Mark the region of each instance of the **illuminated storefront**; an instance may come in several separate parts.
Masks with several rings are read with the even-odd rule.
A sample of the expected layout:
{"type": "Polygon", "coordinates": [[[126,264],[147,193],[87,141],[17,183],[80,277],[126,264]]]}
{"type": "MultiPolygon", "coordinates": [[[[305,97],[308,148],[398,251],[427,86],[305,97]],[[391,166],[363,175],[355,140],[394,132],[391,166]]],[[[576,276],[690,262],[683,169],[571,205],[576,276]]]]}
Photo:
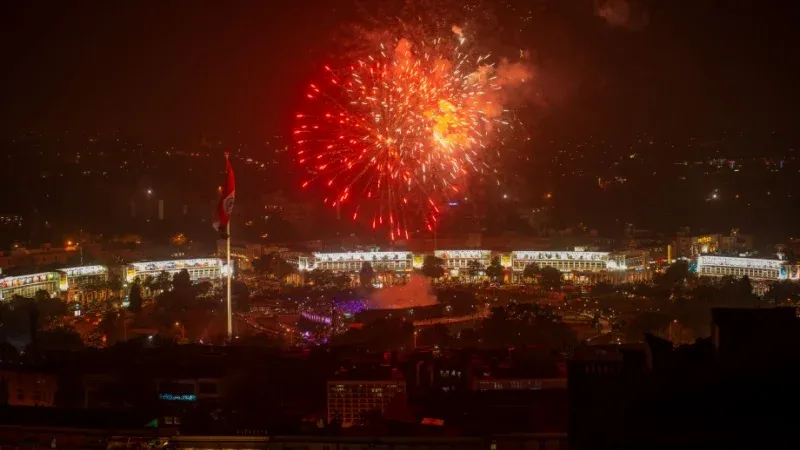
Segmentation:
{"type": "Polygon", "coordinates": [[[578,283],[594,283],[601,282],[616,283],[639,282],[649,280],[652,274],[647,266],[648,262],[647,253],[642,251],[630,251],[613,253],[607,252],[567,251],[513,251],[511,255],[511,264],[515,281],[523,281],[521,277],[526,265],[535,264],[540,267],[554,267],[563,273],[565,279],[578,283]]]}
{"type": "Polygon", "coordinates": [[[486,267],[491,263],[492,254],[490,250],[439,250],[434,252],[435,256],[443,260],[443,266],[447,272],[452,276],[457,276],[466,272],[470,263],[474,261],[479,264],[482,272],[484,272],[486,267]]]}
{"type": "Polygon", "coordinates": [[[85,266],[61,269],[56,270],[60,273],[60,287],[61,291],[66,291],[70,288],[84,286],[97,283],[105,283],[108,279],[108,270],[105,266],[95,265],[93,266],[85,266]]]}
{"type": "Polygon", "coordinates": [[[156,277],[163,271],[171,275],[178,273],[182,270],[187,270],[193,282],[205,280],[214,280],[219,278],[226,274],[224,265],[222,259],[212,258],[202,258],[198,259],[189,259],[165,261],[139,262],[131,264],[126,267],[126,280],[129,284],[137,277],[142,280],[149,276],[156,277]]]}
{"type": "Polygon", "coordinates": [[[99,300],[107,298],[107,289],[105,289],[105,285],[108,279],[108,270],[105,266],[97,265],[91,266],[84,266],[61,269],[56,270],[60,273],[59,287],[61,291],[67,293],[66,301],[95,300],[99,300]]]}
{"type": "MultiPolygon", "coordinates": [[[[359,272],[365,262],[369,262],[375,272],[383,272],[387,271],[402,272],[411,272],[413,265],[413,256],[411,252],[400,251],[402,252],[348,252],[326,253],[313,253],[313,259],[304,263],[308,270],[327,270],[335,272],[355,273],[359,272]]],[[[304,262],[302,260],[300,266],[302,267],[304,262]]]]}
{"type": "Polygon", "coordinates": [[[648,263],[647,253],[642,251],[637,251],[630,251],[614,253],[609,254],[608,260],[606,266],[607,270],[644,270],[648,263]]]}
{"type": "Polygon", "coordinates": [[[602,271],[608,269],[609,256],[608,252],[561,251],[514,251],[512,254],[512,269],[516,272],[523,272],[526,265],[534,263],[541,267],[553,267],[562,272],[585,272],[602,271]]]}
{"type": "Polygon", "coordinates": [[[734,257],[710,256],[702,255],[697,258],[697,275],[719,277],[725,276],[742,277],[745,275],[754,280],[779,280],[788,279],[790,268],[785,261],[774,259],[761,259],[734,257]]]}
{"type": "Polygon", "coordinates": [[[60,276],[59,272],[45,272],[35,274],[0,278],[0,300],[8,300],[17,295],[22,297],[33,298],[38,290],[45,290],[50,296],[55,295],[59,292],[60,276]]]}

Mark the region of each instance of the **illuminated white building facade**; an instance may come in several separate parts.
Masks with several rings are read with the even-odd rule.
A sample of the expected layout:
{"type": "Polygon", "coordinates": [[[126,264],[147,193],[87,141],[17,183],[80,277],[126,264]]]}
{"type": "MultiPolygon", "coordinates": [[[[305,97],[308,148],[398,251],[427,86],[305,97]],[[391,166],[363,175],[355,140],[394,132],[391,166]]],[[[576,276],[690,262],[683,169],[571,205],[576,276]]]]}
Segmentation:
{"type": "Polygon", "coordinates": [[[108,270],[105,266],[97,265],[91,266],[84,266],[61,269],[56,270],[60,275],[59,285],[60,291],[66,293],[67,302],[85,300],[96,300],[105,299],[108,293],[104,286],[108,279],[108,270]],[[91,286],[99,289],[85,289],[91,286]]]}
{"type": "Polygon", "coordinates": [[[410,272],[413,267],[413,257],[412,252],[400,251],[398,252],[347,252],[325,253],[314,253],[311,259],[300,258],[298,266],[302,270],[327,270],[335,272],[354,273],[359,272],[365,262],[369,262],[375,272],[410,272]]]}
{"type": "Polygon", "coordinates": [[[9,300],[15,296],[20,296],[29,298],[33,298],[38,290],[43,290],[52,296],[59,292],[60,276],[59,272],[45,272],[41,273],[27,275],[6,277],[0,278],[0,300],[9,300]]]}
{"type": "Polygon", "coordinates": [[[553,267],[562,272],[597,272],[609,269],[610,253],[606,252],[562,251],[514,251],[511,256],[512,264],[512,269],[516,272],[522,272],[528,264],[534,263],[541,267],[553,267]]]}
{"type": "MultiPolygon", "coordinates": [[[[508,253],[502,253],[485,250],[466,249],[468,250],[435,250],[432,255],[442,259],[444,268],[447,274],[454,277],[465,275],[472,262],[477,262],[484,273],[494,257],[499,257],[501,266],[509,271],[512,280],[520,280],[521,273],[528,264],[534,263],[541,267],[553,267],[564,273],[568,279],[579,281],[597,281],[622,282],[643,281],[649,277],[647,252],[641,251],[631,251],[614,253],[606,252],[566,251],[516,251],[508,253]],[[570,274],[593,274],[592,278],[574,276],[570,274]]],[[[374,252],[363,252],[314,253],[310,256],[299,256],[297,260],[300,271],[323,270],[354,275],[358,273],[365,262],[369,262],[376,272],[402,273],[421,268],[425,259],[430,253],[394,252],[374,252]]]]}
{"type": "Polygon", "coordinates": [[[97,283],[102,283],[108,281],[108,270],[105,266],[97,265],[91,266],[84,266],[61,269],[56,270],[60,273],[60,291],[66,291],[71,288],[84,286],[97,283]]]}
{"type": "Polygon", "coordinates": [[[790,268],[786,261],[774,259],[761,259],[702,255],[697,257],[697,274],[703,276],[709,276],[718,277],[727,276],[740,277],[747,276],[752,279],[757,280],[771,281],[787,279],[790,268]]]}
{"type": "Polygon", "coordinates": [[[492,253],[490,250],[438,250],[434,252],[434,256],[443,260],[443,266],[446,271],[452,275],[457,276],[461,273],[465,273],[472,261],[477,262],[483,271],[491,263],[492,253]]]}
{"type": "Polygon", "coordinates": [[[636,250],[630,250],[632,251],[616,252],[610,253],[606,265],[606,270],[628,271],[633,270],[638,271],[645,270],[649,263],[648,252],[636,250]]]}
{"type": "Polygon", "coordinates": [[[226,274],[226,268],[222,260],[217,258],[200,258],[198,259],[189,259],[162,261],[143,262],[130,264],[126,268],[126,282],[131,283],[136,278],[143,280],[148,276],[157,277],[161,272],[165,272],[171,275],[177,274],[182,270],[187,270],[193,282],[217,280],[226,274]]]}
{"type": "Polygon", "coordinates": [[[566,279],[582,283],[606,282],[615,283],[638,282],[644,281],[650,278],[652,274],[648,267],[647,253],[642,251],[610,252],[564,251],[513,251],[511,255],[511,266],[517,281],[528,264],[535,264],[540,267],[553,267],[564,273],[566,279]]]}

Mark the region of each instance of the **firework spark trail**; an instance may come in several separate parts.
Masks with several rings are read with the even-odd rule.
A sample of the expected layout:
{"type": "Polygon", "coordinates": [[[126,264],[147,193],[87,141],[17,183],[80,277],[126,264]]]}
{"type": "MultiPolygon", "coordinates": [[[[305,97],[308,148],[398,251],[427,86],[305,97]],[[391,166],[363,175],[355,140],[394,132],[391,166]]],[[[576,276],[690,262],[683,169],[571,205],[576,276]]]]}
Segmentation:
{"type": "Polygon", "coordinates": [[[503,118],[504,89],[525,82],[530,75],[526,68],[503,63],[500,69],[489,63],[490,54],[474,55],[464,43],[468,41],[461,28],[454,26],[452,36],[412,41],[406,38],[398,39],[390,45],[379,43],[375,52],[354,61],[343,71],[325,66],[326,81],[309,85],[307,97],[317,103],[315,114],[298,114],[294,133],[298,147],[298,161],[309,168],[312,177],[302,185],[321,184],[333,191],[324,201],[336,209],[353,202],[352,219],[357,220],[364,211],[374,230],[383,226],[392,240],[408,237],[418,217],[429,230],[436,224],[440,203],[459,193],[467,174],[481,171],[481,154],[491,141],[495,129],[508,123],[503,118]]]}

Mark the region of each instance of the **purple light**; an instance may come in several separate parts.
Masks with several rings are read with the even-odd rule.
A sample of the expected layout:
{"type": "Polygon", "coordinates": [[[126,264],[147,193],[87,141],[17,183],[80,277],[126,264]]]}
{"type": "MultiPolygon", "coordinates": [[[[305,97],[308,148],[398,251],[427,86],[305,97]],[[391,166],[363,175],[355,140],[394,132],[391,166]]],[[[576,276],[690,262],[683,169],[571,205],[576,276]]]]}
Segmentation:
{"type": "Polygon", "coordinates": [[[310,313],[306,312],[301,312],[301,316],[313,322],[318,323],[331,324],[331,318],[329,317],[324,316],[310,313]]]}

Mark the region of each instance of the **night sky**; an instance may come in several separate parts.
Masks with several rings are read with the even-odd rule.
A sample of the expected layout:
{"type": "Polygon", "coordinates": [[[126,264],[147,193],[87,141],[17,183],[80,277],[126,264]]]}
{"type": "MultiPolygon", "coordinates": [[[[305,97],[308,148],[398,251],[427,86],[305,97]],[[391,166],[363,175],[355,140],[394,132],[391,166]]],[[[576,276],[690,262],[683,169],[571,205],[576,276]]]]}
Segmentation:
{"type": "MultiPolygon", "coordinates": [[[[111,2],[87,1],[64,2],[18,0],[2,2],[0,13],[4,75],[0,84],[2,99],[2,132],[7,136],[30,130],[47,133],[68,130],[87,132],[121,129],[146,136],[190,140],[200,135],[229,136],[238,132],[255,139],[285,131],[305,85],[335,46],[331,41],[338,27],[357,18],[351,2],[313,0],[300,2],[241,0],[233,2],[163,1],[111,2]]],[[[799,93],[793,86],[797,70],[796,25],[800,8],[792,8],[792,2],[686,0],[640,1],[540,0],[523,2],[531,17],[508,45],[529,51],[540,69],[540,82],[547,93],[546,124],[557,133],[630,133],[644,130],[659,134],[749,130],[760,132],[788,130],[793,123],[799,93]]]]}

